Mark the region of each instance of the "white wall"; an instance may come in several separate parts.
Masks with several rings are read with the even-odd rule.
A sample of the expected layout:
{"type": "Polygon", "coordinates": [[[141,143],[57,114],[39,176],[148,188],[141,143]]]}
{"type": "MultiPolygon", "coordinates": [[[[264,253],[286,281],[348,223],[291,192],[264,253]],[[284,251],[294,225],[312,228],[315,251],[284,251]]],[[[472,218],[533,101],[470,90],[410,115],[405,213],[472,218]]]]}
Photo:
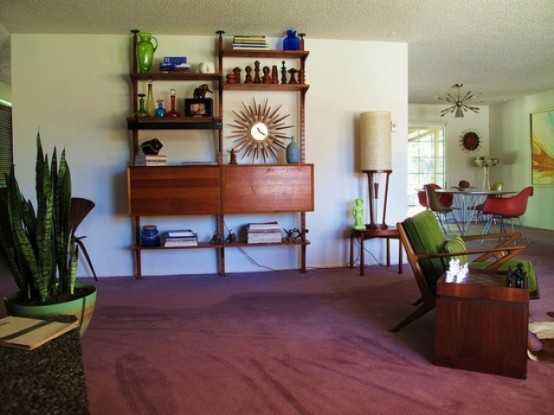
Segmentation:
{"type": "Polygon", "coordinates": [[[480,188],[483,182],[483,174],[482,170],[476,167],[473,160],[478,156],[498,156],[495,154],[489,154],[489,108],[486,106],[479,106],[481,112],[477,113],[466,113],[464,118],[456,118],[452,115],[440,116],[440,111],[445,108],[445,105],[431,105],[409,104],[409,119],[410,123],[423,123],[427,122],[436,123],[442,123],[446,125],[447,133],[447,157],[448,161],[447,170],[447,176],[448,186],[457,186],[460,180],[465,180],[469,181],[471,185],[480,188]],[[470,129],[477,131],[482,139],[480,147],[476,150],[469,153],[463,150],[460,144],[460,139],[463,131],[470,129]]]}
{"type": "MultiPolygon", "coordinates": [[[[495,140],[491,140],[491,151],[500,157],[500,164],[491,173],[492,180],[502,180],[507,188],[519,190],[531,184],[531,149],[530,126],[530,114],[543,109],[554,108],[554,89],[536,94],[513,100],[490,107],[490,131],[495,140]]],[[[534,196],[529,199],[527,210],[522,219],[525,225],[545,229],[554,229],[554,217],[553,213],[554,199],[554,185],[534,185],[534,196]]]]}
{"type": "MultiPolygon", "coordinates": [[[[132,226],[126,212],[126,166],[130,159],[130,135],[125,127],[130,105],[128,73],[130,38],[125,35],[17,35],[12,35],[12,90],[16,171],[26,195],[32,195],[33,189],[36,132],[40,129],[44,147],[49,150],[55,145],[66,149],[73,176],[74,195],[90,198],[96,202],[96,207],[79,228],[100,276],[132,275],[133,267],[131,251],[132,226]]],[[[308,267],[344,266],[348,255],[347,230],[353,222],[351,212],[353,199],[361,196],[367,199],[367,178],[358,171],[354,156],[356,145],[356,124],[360,111],[389,110],[399,127],[393,138],[394,155],[387,222],[393,224],[405,217],[406,207],[407,71],[407,48],[405,44],[306,39],[306,48],[311,51],[307,63],[306,80],[311,86],[307,95],[306,118],[306,161],[315,164],[316,211],[306,216],[309,230],[308,267]]],[[[209,250],[143,254],[143,274],[216,273],[215,252],[209,250]]],[[[214,37],[158,37],[160,47],[157,56],[186,54],[193,63],[213,59],[214,37]]],[[[179,132],[162,139],[166,152],[176,158],[202,157],[211,152],[210,144],[196,136],[184,147],[181,139],[189,140],[179,132]],[[191,142],[194,154],[188,153],[191,142]]],[[[258,263],[276,269],[291,268],[297,265],[296,251],[280,248],[246,248],[247,253],[258,263]]],[[[238,250],[227,249],[227,272],[239,272],[261,269],[249,262],[238,250]]],[[[186,218],[186,224],[199,229],[210,228],[212,221],[200,217],[186,218]]],[[[384,241],[372,240],[366,245],[382,261],[384,241]]],[[[163,229],[183,223],[174,219],[151,218],[163,229]]],[[[237,226],[250,218],[229,218],[230,226],[237,226]]],[[[169,85],[155,85],[155,93],[163,95],[169,85]]],[[[82,263],[79,275],[88,275],[88,271],[82,263]]],[[[231,108],[226,102],[224,107],[227,115],[231,108]]],[[[243,100],[249,100],[251,95],[245,92],[243,100]]],[[[279,99],[270,94],[272,102],[279,99]]]]}

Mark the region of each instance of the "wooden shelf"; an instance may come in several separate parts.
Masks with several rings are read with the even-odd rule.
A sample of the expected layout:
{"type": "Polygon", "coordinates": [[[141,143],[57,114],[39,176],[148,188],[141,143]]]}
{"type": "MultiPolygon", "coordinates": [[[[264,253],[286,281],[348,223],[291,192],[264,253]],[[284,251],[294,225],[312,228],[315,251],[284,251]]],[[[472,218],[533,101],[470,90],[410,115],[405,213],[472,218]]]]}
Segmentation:
{"type": "Polygon", "coordinates": [[[197,129],[210,130],[222,130],[222,119],[219,117],[180,117],[170,118],[148,117],[127,117],[128,130],[193,130],[197,129]]]}
{"type": "Polygon", "coordinates": [[[225,248],[242,247],[249,247],[272,246],[293,246],[310,245],[309,239],[304,241],[287,242],[273,243],[248,243],[244,241],[229,243],[225,243],[224,246],[225,248]]]}
{"type": "Polygon", "coordinates": [[[301,92],[305,92],[311,87],[307,84],[243,84],[245,83],[239,84],[226,83],[222,86],[224,90],[256,91],[272,91],[301,92]]]}
{"type": "Polygon", "coordinates": [[[138,73],[131,73],[130,77],[132,81],[150,81],[148,80],[157,81],[220,81],[222,77],[221,73],[212,73],[214,74],[173,71],[175,72],[160,72],[138,73]]]}
{"type": "Polygon", "coordinates": [[[209,248],[213,248],[215,249],[223,247],[223,244],[213,244],[209,242],[199,242],[198,245],[194,246],[167,247],[161,246],[156,246],[150,247],[138,245],[131,247],[132,250],[139,251],[146,251],[177,250],[201,249],[209,248]]]}
{"type": "Polygon", "coordinates": [[[220,57],[225,58],[233,57],[242,58],[261,58],[284,59],[297,59],[304,60],[309,56],[309,51],[288,51],[280,50],[258,49],[235,49],[225,48],[220,51],[220,57]]]}

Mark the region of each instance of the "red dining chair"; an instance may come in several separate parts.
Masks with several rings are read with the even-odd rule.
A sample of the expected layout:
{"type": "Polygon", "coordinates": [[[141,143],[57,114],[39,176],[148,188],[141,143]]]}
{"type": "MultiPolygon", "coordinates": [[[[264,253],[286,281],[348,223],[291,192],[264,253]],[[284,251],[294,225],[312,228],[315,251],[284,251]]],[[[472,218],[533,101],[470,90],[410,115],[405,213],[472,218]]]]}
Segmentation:
{"type": "Polygon", "coordinates": [[[504,220],[508,219],[511,223],[512,231],[514,230],[514,225],[513,220],[515,219],[519,220],[522,231],[528,245],[530,245],[529,240],[525,233],[525,229],[520,217],[526,212],[528,198],[532,196],[534,192],[534,188],[532,186],[528,186],[515,195],[510,197],[499,197],[489,196],[484,203],[482,211],[483,215],[490,215],[482,234],[488,234],[492,224],[495,220],[498,220],[500,224],[500,233],[505,233],[504,220]]]}
{"type": "MultiPolygon", "coordinates": [[[[451,207],[453,203],[453,193],[439,193],[437,195],[439,199],[443,206],[447,207],[451,207]]],[[[420,190],[417,195],[419,204],[423,207],[428,208],[427,198],[425,190],[420,190]]],[[[441,189],[440,185],[433,183],[428,184],[434,189],[441,189]]]]}

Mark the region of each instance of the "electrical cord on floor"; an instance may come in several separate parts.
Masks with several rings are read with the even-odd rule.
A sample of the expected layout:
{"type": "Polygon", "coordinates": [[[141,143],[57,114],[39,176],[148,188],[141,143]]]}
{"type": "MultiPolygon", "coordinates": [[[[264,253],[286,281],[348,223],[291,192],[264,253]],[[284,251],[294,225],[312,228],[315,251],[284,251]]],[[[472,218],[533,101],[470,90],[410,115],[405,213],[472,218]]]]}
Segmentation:
{"type": "MultiPolygon", "coordinates": [[[[364,252],[368,253],[373,259],[375,261],[376,265],[383,266],[385,265],[379,261],[372,252],[370,252],[364,245],[364,252]]],[[[358,246],[358,252],[356,257],[353,261],[353,266],[354,266],[360,262],[360,249],[361,245],[359,241],[357,242],[358,246]]],[[[364,264],[364,268],[370,265],[364,264]]]]}
{"type": "MultiPolygon", "coordinates": [[[[260,264],[253,258],[240,246],[236,246],[236,249],[252,264],[260,268],[266,269],[272,271],[278,271],[278,269],[271,268],[271,267],[260,264]]],[[[228,235],[234,235],[234,231],[233,233],[228,227],[224,221],[224,225],[226,232],[227,230],[228,235]]]]}

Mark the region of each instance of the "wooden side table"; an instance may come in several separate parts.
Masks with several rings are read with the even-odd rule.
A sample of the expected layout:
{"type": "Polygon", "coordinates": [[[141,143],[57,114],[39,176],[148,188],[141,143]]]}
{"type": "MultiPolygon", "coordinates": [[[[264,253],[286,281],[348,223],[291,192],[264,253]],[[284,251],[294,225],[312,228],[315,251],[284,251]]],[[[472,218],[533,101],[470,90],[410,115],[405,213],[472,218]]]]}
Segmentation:
{"type": "Polygon", "coordinates": [[[510,288],[505,286],[505,274],[471,272],[463,283],[447,283],[442,280],[437,281],[435,349],[435,365],[525,379],[527,371],[527,354],[529,303],[530,295],[528,289],[510,288]]]}
{"type": "Polygon", "coordinates": [[[350,259],[349,268],[352,269],[354,265],[354,240],[358,238],[360,245],[360,275],[364,276],[365,263],[364,252],[364,242],[366,239],[379,238],[386,238],[386,266],[390,268],[390,239],[398,239],[399,243],[399,252],[398,273],[402,274],[403,270],[402,255],[402,246],[399,233],[396,227],[390,227],[386,229],[370,229],[360,230],[352,229],[350,235],[350,259]]]}

